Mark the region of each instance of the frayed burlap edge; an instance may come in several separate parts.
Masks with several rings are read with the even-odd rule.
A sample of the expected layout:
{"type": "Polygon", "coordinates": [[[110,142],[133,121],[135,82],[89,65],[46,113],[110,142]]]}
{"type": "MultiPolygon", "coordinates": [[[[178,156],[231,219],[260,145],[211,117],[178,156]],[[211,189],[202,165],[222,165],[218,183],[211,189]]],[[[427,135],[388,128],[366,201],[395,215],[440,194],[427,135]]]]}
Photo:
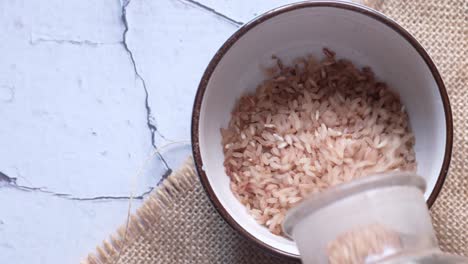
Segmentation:
{"type": "Polygon", "coordinates": [[[159,214],[170,206],[172,202],[189,190],[194,189],[194,181],[198,180],[194,167],[193,158],[189,157],[180,168],[165,179],[150,195],[139,209],[131,215],[127,223],[121,226],[115,234],[111,235],[109,239],[104,241],[101,246],[97,246],[95,252],[88,255],[81,263],[87,264],[120,263],[119,258],[120,252],[124,251],[126,246],[131,244],[151,225],[158,219],[159,214]]]}

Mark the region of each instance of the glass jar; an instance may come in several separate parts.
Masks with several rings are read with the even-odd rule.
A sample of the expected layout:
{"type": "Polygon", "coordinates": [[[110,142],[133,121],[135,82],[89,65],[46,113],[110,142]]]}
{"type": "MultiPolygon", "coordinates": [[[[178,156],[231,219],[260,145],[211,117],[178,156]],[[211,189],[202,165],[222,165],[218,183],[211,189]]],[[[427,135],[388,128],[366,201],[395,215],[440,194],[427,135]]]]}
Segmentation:
{"type": "Polygon", "coordinates": [[[344,184],[339,185],[317,195],[310,197],[294,208],[289,211],[283,224],[283,231],[290,237],[296,241],[303,263],[378,263],[396,258],[407,257],[416,252],[438,252],[438,244],[424,197],[425,183],[424,179],[411,173],[402,172],[369,176],[344,184]]]}

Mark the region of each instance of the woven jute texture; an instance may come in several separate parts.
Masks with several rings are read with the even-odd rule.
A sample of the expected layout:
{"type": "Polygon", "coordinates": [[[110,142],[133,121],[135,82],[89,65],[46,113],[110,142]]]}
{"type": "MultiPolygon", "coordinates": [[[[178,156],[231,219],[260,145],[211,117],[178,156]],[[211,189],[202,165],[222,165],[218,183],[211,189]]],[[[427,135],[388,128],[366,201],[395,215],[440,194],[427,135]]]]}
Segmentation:
{"type": "Polygon", "coordinates": [[[211,204],[199,181],[194,168],[193,161],[190,157],[181,168],[172,174],[161,184],[157,190],[152,192],[144,203],[131,218],[127,230],[125,225],[120,228],[114,236],[97,248],[96,253],[89,255],[83,263],[91,264],[104,263],[102,264],[118,263],[122,264],[173,263],[290,263],[267,255],[241,237],[223,221],[211,204]]]}
{"type": "Polygon", "coordinates": [[[452,160],[449,173],[444,184],[443,188],[431,210],[433,221],[441,249],[445,251],[464,255],[468,255],[468,168],[467,164],[468,156],[468,0],[432,0],[426,1],[422,0],[412,1],[383,1],[381,8],[382,12],[393,18],[417,38],[426,49],[436,64],[444,80],[452,107],[454,127],[454,138],[452,160]]]}
{"type": "MultiPolygon", "coordinates": [[[[130,219],[127,225],[123,226],[84,260],[84,264],[133,263],[288,263],[290,262],[270,256],[241,237],[222,220],[208,199],[194,171],[193,161],[189,159],[180,169],[171,175],[146,199],[144,203],[130,219]]],[[[376,1],[361,1],[393,18],[417,38],[427,50],[435,62],[442,75],[448,91],[452,107],[454,122],[454,146],[451,167],[443,188],[431,211],[433,221],[442,250],[452,253],[468,256],[468,168],[467,164],[468,154],[468,0],[392,0],[376,1]]]]}

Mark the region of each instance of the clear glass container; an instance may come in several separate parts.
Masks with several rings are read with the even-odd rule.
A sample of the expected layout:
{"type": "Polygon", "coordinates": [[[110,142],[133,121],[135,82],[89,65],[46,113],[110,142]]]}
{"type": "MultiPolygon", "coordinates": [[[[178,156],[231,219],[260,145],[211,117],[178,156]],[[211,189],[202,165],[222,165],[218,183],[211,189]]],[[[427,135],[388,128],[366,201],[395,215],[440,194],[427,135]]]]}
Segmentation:
{"type": "Polygon", "coordinates": [[[283,224],[283,229],[286,234],[296,241],[303,263],[377,263],[396,257],[407,256],[413,252],[432,252],[438,250],[438,244],[424,197],[425,183],[424,179],[411,173],[393,173],[369,176],[337,186],[317,195],[311,197],[289,211],[283,224]]]}

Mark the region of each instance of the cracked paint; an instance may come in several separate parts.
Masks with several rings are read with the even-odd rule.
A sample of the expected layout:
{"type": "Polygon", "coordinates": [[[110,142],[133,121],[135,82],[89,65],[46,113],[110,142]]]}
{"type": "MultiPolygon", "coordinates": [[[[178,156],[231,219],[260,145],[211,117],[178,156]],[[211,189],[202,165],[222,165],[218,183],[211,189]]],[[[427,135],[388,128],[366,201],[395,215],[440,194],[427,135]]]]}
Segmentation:
{"type": "Polygon", "coordinates": [[[200,2],[193,0],[179,0],[185,2],[186,2],[205,10],[235,25],[236,26],[240,26],[244,24],[244,22],[238,21],[224,14],[219,12],[213,8],[210,7],[200,2]]]}
{"type": "MultiPolygon", "coordinates": [[[[98,39],[94,33],[89,34],[81,34],[75,36],[74,34],[64,34],[71,38],[73,37],[76,39],[58,39],[57,36],[61,36],[53,28],[49,27],[42,27],[41,34],[37,34],[35,31],[30,34],[30,42],[34,47],[34,49],[41,50],[45,50],[44,54],[51,53],[51,48],[54,47],[54,50],[60,51],[60,49],[67,50],[67,53],[74,52],[78,52],[71,47],[75,46],[81,49],[87,48],[85,49],[91,48],[97,50],[109,49],[117,51],[119,50],[118,46],[124,46],[127,54],[128,53],[132,58],[132,54],[124,42],[124,32],[128,28],[122,26],[122,23],[115,23],[113,27],[119,30],[121,39],[117,41],[111,41],[103,40],[99,42],[92,39],[98,39]],[[56,36],[53,34],[57,33],[56,36]]],[[[46,186],[51,189],[61,191],[55,191],[58,193],[78,193],[78,196],[94,196],[100,193],[106,192],[105,190],[97,191],[93,193],[88,191],[88,192],[81,193],[81,190],[91,190],[94,188],[65,188],[59,187],[63,185],[60,181],[64,178],[62,177],[53,177],[54,173],[46,172],[54,167],[49,165],[45,170],[40,168],[38,170],[42,172],[41,175],[46,174],[50,174],[51,179],[58,179],[51,182],[41,180],[37,180],[35,176],[37,174],[32,174],[28,171],[27,166],[19,164],[14,164],[22,168],[23,173],[32,183],[32,185],[41,186],[46,186]]],[[[43,119],[47,119],[47,122],[53,123],[59,121],[58,128],[61,129],[75,129],[75,127],[70,125],[70,122],[67,117],[61,117],[57,120],[58,115],[62,115],[63,107],[58,111],[52,111],[48,109],[32,109],[31,113],[33,113],[35,117],[39,117],[43,119]]],[[[83,78],[78,76],[78,81],[76,86],[80,93],[89,93],[93,90],[89,90],[89,86],[92,81],[90,81],[89,74],[82,74],[84,75],[88,75],[83,78]]],[[[157,128],[149,118],[151,118],[151,110],[147,102],[148,92],[144,86],[144,100],[146,105],[145,107],[148,111],[147,124],[154,139],[154,132],[151,131],[157,128]]],[[[105,97],[99,97],[96,99],[98,103],[104,107],[108,106],[112,103],[120,104],[120,98],[117,98],[109,100],[109,96],[106,95],[105,97]]],[[[94,152],[102,157],[106,157],[109,162],[116,160],[115,150],[111,147],[104,156],[102,149],[94,152]]],[[[136,162],[135,165],[139,166],[139,162],[144,159],[145,155],[147,155],[148,151],[144,151],[139,155],[135,155],[127,156],[127,152],[125,152],[125,159],[128,160],[130,159],[132,162],[136,162]]],[[[19,24],[23,25],[20,27],[26,31],[30,28],[26,21],[20,19],[16,19],[14,23],[14,28],[17,29],[19,24]]],[[[104,128],[108,131],[100,131],[99,136],[96,131],[91,135],[98,138],[97,144],[99,143],[103,137],[109,137],[109,133],[108,128],[104,128]]],[[[161,159],[166,169],[161,172],[156,171],[154,172],[157,178],[160,178],[156,175],[165,175],[171,172],[167,163],[161,155],[161,159]]],[[[16,173],[11,171],[12,166],[8,165],[8,161],[3,161],[5,165],[0,164],[0,168],[2,168],[7,172],[14,175],[16,173]]],[[[67,151],[61,156],[70,160],[75,159],[77,156],[71,151],[67,151]]],[[[114,193],[116,194],[126,192],[128,189],[128,184],[121,184],[121,191],[111,191],[108,193],[114,193]]],[[[138,119],[133,118],[126,118],[125,125],[137,131],[138,126],[128,126],[127,125],[127,120],[131,119],[138,124],[138,119]]],[[[138,169],[135,166],[132,170],[128,170],[130,173],[122,174],[124,179],[126,179],[138,169]]],[[[16,105],[14,105],[14,109],[15,108],[28,103],[23,100],[26,98],[21,98],[22,100],[16,105]]],[[[21,63],[19,63],[19,68],[17,64],[12,70],[16,71],[15,74],[21,71],[21,63]]],[[[134,65],[133,57],[132,60],[132,67],[135,73],[139,76],[136,65],[134,65]]],[[[0,100],[6,98],[7,101],[12,101],[13,97],[11,95],[8,99],[6,95],[1,97],[0,96],[0,100]]],[[[64,70],[64,66],[60,66],[55,69],[60,72],[60,71],[64,70]]],[[[12,113],[4,113],[10,116],[15,116],[14,111],[9,111],[12,113]]],[[[21,158],[15,159],[15,161],[24,161],[25,157],[19,157],[21,158]]],[[[42,17],[39,24],[50,24],[49,22],[45,23],[42,17]]],[[[110,36],[110,34],[108,39],[115,40],[115,35],[110,36]]],[[[20,178],[19,181],[24,187],[23,179],[20,178]]],[[[127,90],[123,89],[124,92],[128,91],[131,93],[135,93],[134,91],[130,92],[127,87],[127,90]]],[[[28,141],[32,138],[26,137],[24,141],[28,141]]],[[[124,52],[119,57],[125,58],[124,52]]],[[[83,96],[77,94],[75,97],[79,98],[83,96]]],[[[37,29],[37,25],[33,25],[33,29],[37,29]]],[[[116,63],[116,65],[126,65],[121,63],[116,63]]],[[[37,123],[37,127],[43,127],[43,126],[37,123]]],[[[63,171],[62,175],[68,174],[67,172],[63,171]]],[[[107,51],[108,55],[115,56],[107,51]]],[[[67,82],[68,77],[63,79],[67,82]]],[[[122,13],[121,15],[116,16],[117,18],[121,17],[122,13]]],[[[135,140],[131,140],[127,143],[130,143],[135,140]]],[[[157,146],[154,144],[150,144],[154,147],[157,146]]],[[[154,186],[154,182],[150,185],[150,186],[154,186]]],[[[83,51],[87,53],[89,51],[83,50],[83,51]]],[[[131,82],[124,82],[125,83],[130,84],[131,82]]],[[[85,103],[85,104],[89,106],[89,103],[85,103]]],[[[16,129],[12,128],[11,130],[13,131],[16,129]]],[[[65,133],[69,133],[68,131],[64,131],[65,133]]],[[[77,186],[76,183],[72,186],[77,186]]],[[[68,57],[70,55],[63,55],[68,57]]],[[[94,140],[87,140],[91,142],[94,140]]],[[[153,174],[151,178],[155,177],[153,174]]],[[[39,148],[33,148],[34,149],[41,149],[39,148]]],[[[56,3],[52,3],[53,6],[56,3]]],[[[99,50],[94,52],[100,52],[99,50]]],[[[81,60],[76,58],[75,60],[81,60]]],[[[98,75],[96,78],[100,78],[98,75]]],[[[9,79],[6,76],[5,79],[9,79]]],[[[123,79],[121,77],[119,81],[123,79]]],[[[106,91],[105,94],[109,94],[106,91]]],[[[0,95],[4,95],[1,92],[0,95]]],[[[32,103],[33,106],[36,103],[32,103]]],[[[73,135],[73,139],[74,137],[77,135],[73,135]]],[[[40,140],[44,140],[41,137],[40,140]]],[[[33,143],[33,145],[37,144],[37,143],[33,143]]],[[[56,86],[54,85],[48,85],[51,86],[56,86]]],[[[22,89],[24,87],[19,87],[22,89]]],[[[48,100],[43,100],[46,102],[48,100]]],[[[100,127],[99,125],[95,127],[100,127]]],[[[2,154],[0,150],[0,155],[2,154]]],[[[61,157],[56,157],[59,159],[61,157]]],[[[27,117],[24,119],[27,120],[27,117]]],[[[99,161],[99,158],[96,160],[99,161]]],[[[74,3],[73,5],[78,3],[74,3]]],[[[75,31],[71,33],[75,33],[75,31]]],[[[45,106],[46,108],[49,106],[45,106]]],[[[0,133],[2,132],[0,129],[0,133]]],[[[66,168],[64,165],[64,169],[66,168]]],[[[37,53],[33,54],[36,55],[37,53]]],[[[135,85],[139,86],[138,84],[135,85]]]]}
{"type": "Polygon", "coordinates": [[[14,177],[10,177],[5,174],[1,172],[0,173],[0,183],[12,184],[16,184],[16,179],[18,179],[14,177]]]}
{"type": "Polygon", "coordinates": [[[3,187],[4,186],[10,187],[17,190],[29,192],[37,192],[45,194],[54,196],[68,200],[77,201],[101,201],[124,200],[128,200],[132,199],[139,200],[143,200],[145,196],[149,194],[155,187],[149,187],[148,190],[140,194],[125,196],[119,196],[103,195],[92,197],[77,197],[71,194],[66,193],[62,193],[50,191],[43,187],[32,187],[28,186],[20,185],[16,182],[17,178],[8,176],[0,171],[0,183],[3,183],[3,187]]]}
{"type": "Polygon", "coordinates": [[[30,0],[24,4],[27,12],[30,7],[33,12],[24,17],[22,14],[17,14],[17,20],[21,21],[23,27],[28,28],[31,39],[37,38],[66,40],[87,41],[99,43],[106,42],[117,42],[121,41],[122,26],[119,15],[120,14],[121,4],[119,0],[105,0],[93,1],[71,0],[64,1],[58,0],[51,0],[45,5],[43,1],[37,0],[30,0]]]}
{"type": "MultiPolygon", "coordinates": [[[[5,125],[0,129],[0,157],[0,169],[6,174],[16,177],[13,167],[21,167],[22,174],[35,186],[46,186],[50,189],[68,193],[76,193],[80,196],[94,196],[100,193],[112,193],[117,195],[128,191],[128,178],[135,173],[152,148],[147,135],[146,125],[146,114],[142,106],[145,96],[143,91],[132,89],[135,85],[133,71],[129,64],[127,55],[119,45],[100,47],[81,46],[67,43],[40,43],[42,44],[22,48],[26,57],[30,58],[31,64],[26,61],[17,63],[16,70],[2,70],[1,79],[16,84],[14,100],[7,98],[8,107],[1,107],[0,116],[5,125]],[[112,174],[117,185],[106,185],[105,177],[100,177],[92,181],[82,180],[97,175],[112,174]],[[129,151],[135,154],[133,160],[115,166],[116,161],[127,159],[127,155],[129,151]],[[129,118],[137,125],[129,127],[126,122],[129,118]],[[100,133],[95,136],[89,134],[89,129],[100,133]],[[105,158],[100,153],[106,149],[108,153],[105,158]],[[79,75],[82,79],[81,84],[75,81],[79,75]],[[35,65],[47,62],[39,67],[35,65]],[[91,111],[83,111],[84,107],[91,111]],[[15,140],[10,140],[13,135],[15,140]]],[[[20,177],[17,182],[24,185],[20,177]]],[[[9,54],[5,55],[7,62],[9,54]]]]}
{"type": "MultiPolygon", "coordinates": [[[[252,2],[251,0],[196,0],[201,6],[205,6],[216,11],[215,15],[219,13],[235,21],[246,23],[251,20],[255,18],[255,17],[273,9],[281,7],[289,4],[299,2],[296,0],[279,0],[257,1],[252,2]]],[[[363,2],[361,1],[354,1],[357,2],[363,2]]],[[[346,1],[351,1],[349,0],[343,0],[346,1]]],[[[184,1],[186,0],[179,0],[184,1]]]]}
{"type": "MultiPolygon", "coordinates": [[[[99,243],[123,223],[128,210],[128,200],[116,200],[112,202],[104,201],[92,201],[88,202],[67,200],[57,197],[34,192],[22,192],[20,196],[16,195],[19,191],[7,188],[0,192],[1,219],[9,225],[0,225],[0,243],[8,243],[12,248],[0,248],[0,263],[7,263],[78,263],[88,251],[90,251],[99,243]],[[16,199],[14,203],[4,201],[12,198],[16,199]],[[21,205],[21,210],[18,210],[18,205],[21,205]]],[[[133,200],[133,207],[136,208],[141,204],[141,200],[133,200]]]]}
{"type": "Polygon", "coordinates": [[[190,152],[189,146],[165,148],[160,160],[156,159],[145,165],[141,164],[155,148],[162,148],[170,141],[188,139],[191,107],[198,80],[207,62],[219,46],[239,25],[239,21],[226,17],[217,9],[195,2],[132,0],[134,1],[105,0],[94,2],[78,0],[54,0],[46,1],[32,0],[28,1],[0,1],[0,26],[6,38],[0,43],[0,50],[4,51],[0,65],[0,146],[0,227],[0,246],[0,256],[0,263],[64,263],[77,262],[126,220],[130,189],[134,192],[132,208],[137,208],[153,188],[186,158],[190,152]],[[188,76],[178,77],[177,73],[188,69],[188,76]],[[143,174],[135,175],[143,165],[143,174]],[[201,34],[207,37],[200,39],[201,34]]]}
{"type": "MultiPolygon", "coordinates": [[[[36,37],[31,39],[31,44],[35,45],[44,43],[59,44],[82,45],[91,46],[95,47],[101,45],[108,45],[119,44],[123,45],[131,60],[132,65],[136,78],[142,83],[145,94],[145,105],[147,120],[147,125],[151,135],[151,145],[156,149],[156,145],[154,140],[156,132],[161,138],[166,139],[157,130],[154,119],[151,114],[151,109],[148,103],[148,91],[146,87],[145,80],[141,76],[138,71],[133,55],[131,51],[128,47],[126,43],[126,33],[128,30],[128,26],[125,15],[125,11],[126,7],[129,3],[129,1],[122,6],[122,21],[124,25],[124,29],[122,33],[122,40],[117,42],[96,42],[89,40],[74,40],[56,39],[48,38],[50,39],[36,37]]],[[[163,178],[172,172],[167,162],[159,152],[158,155],[161,160],[166,168],[165,172],[161,173],[163,178]]],[[[5,95],[0,98],[7,102],[12,101],[14,97],[14,93],[10,92],[12,93],[9,97],[5,95]]],[[[78,85],[81,89],[83,80],[79,77],[78,85]]],[[[107,152],[99,152],[102,156],[106,156],[107,152]]],[[[47,113],[47,111],[35,111],[36,113],[39,112],[47,113]]],[[[102,103],[102,99],[98,99],[98,103],[102,103]]],[[[97,132],[93,132],[92,135],[96,136],[97,132]]],[[[9,86],[1,86],[4,87],[9,88],[9,86]]],[[[31,189],[37,189],[36,187],[31,189]]]]}
{"type": "Polygon", "coordinates": [[[242,21],[245,23],[251,20],[255,17],[259,15],[272,9],[277,8],[284,5],[292,3],[297,2],[296,0],[279,0],[257,1],[253,4],[251,0],[197,0],[203,5],[211,8],[216,10],[221,13],[230,18],[237,21],[242,21]]]}
{"type": "MultiPolygon", "coordinates": [[[[122,35],[123,37],[122,43],[130,58],[132,63],[135,75],[141,83],[145,92],[145,105],[147,122],[148,129],[150,130],[151,142],[154,149],[158,149],[155,142],[155,133],[158,133],[159,136],[166,140],[166,138],[159,132],[155,123],[155,120],[151,113],[151,109],[148,102],[148,97],[149,95],[145,80],[140,74],[137,67],[134,56],[132,52],[129,48],[127,42],[127,33],[129,29],[128,21],[126,14],[126,10],[131,1],[128,0],[123,3],[122,8],[122,13],[121,17],[124,25],[124,30],[122,35]]],[[[164,174],[163,178],[168,177],[166,176],[172,172],[172,169],[168,165],[168,164],[164,158],[161,153],[157,153],[158,156],[164,164],[167,170],[164,174]]]]}
{"type": "Polygon", "coordinates": [[[96,46],[101,45],[119,45],[123,43],[121,41],[113,42],[97,42],[89,40],[81,40],[61,39],[55,39],[39,37],[34,38],[29,42],[33,45],[37,45],[37,44],[50,42],[60,44],[84,45],[96,46]]]}
{"type": "Polygon", "coordinates": [[[171,141],[188,140],[190,136],[191,113],[194,97],[199,80],[208,62],[225,40],[237,29],[238,25],[206,9],[186,1],[174,0],[162,0],[158,1],[133,1],[127,9],[127,18],[131,19],[133,27],[127,33],[134,57],[138,62],[138,69],[140,74],[145,77],[145,81],[149,92],[148,102],[152,110],[152,115],[157,122],[158,131],[168,139],[156,137],[155,143],[159,146],[171,141]],[[134,25],[146,25],[144,30],[134,25]],[[152,91],[159,91],[163,96],[152,91]]]}
{"type": "MultiPolygon", "coordinates": [[[[143,174],[133,178],[153,148],[148,136],[147,113],[144,104],[146,95],[139,82],[135,82],[135,72],[123,43],[123,25],[121,19],[121,6],[117,0],[105,0],[97,2],[51,0],[46,2],[33,0],[28,2],[16,1],[0,1],[0,26],[5,37],[0,44],[0,50],[4,50],[0,64],[0,118],[2,122],[0,130],[0,219],[9,225],[0,225],[0,245],[8,244],[12,247],[0,247],[0,263],[76,263],[97,244],[125,221],[130,197],[129,192],[134,189],[133,208],[137,207],[163,175],[171,172],[157,159],[144,166],[143,174]]],[[[172,157],[167,163],[173,166],[178,166],[172,157]]]]}

